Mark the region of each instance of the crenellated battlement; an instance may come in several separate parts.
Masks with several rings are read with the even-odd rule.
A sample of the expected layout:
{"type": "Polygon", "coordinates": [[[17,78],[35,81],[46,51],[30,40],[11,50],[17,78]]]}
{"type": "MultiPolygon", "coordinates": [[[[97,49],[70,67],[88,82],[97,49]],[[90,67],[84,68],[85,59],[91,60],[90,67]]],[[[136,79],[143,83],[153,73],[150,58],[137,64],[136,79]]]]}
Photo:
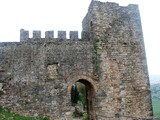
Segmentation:
{"type": "MultiPolygon", "coordinates": [[[[27,30],[21,29],[20,32],[20,41],[23,42],[28,40],[29,39],[35,39],[39,38],[38,39],[42,38],[41,35],[41,31],[39,30],[33,30],[32,34],[32,38],[29,37],[29,31],[27,30]]],[[[45,31],[45,38],[47,39],[52,38],[50,39],[55,39],[53,38],[60,40],[65,40],[67,39],[67,35],[66,31],[58,31],[57,34],[57,39],[55,36],[55,32],[53,31],[45,31]]],[[[83,40],[87,40],[88,38],[88,32],[84,31],[81,33],[81,38],[79,38],[78,33],[78,31],[70,31],[69,34],[69,39],[72,40],[78,40],[82,38],[83,40]]]]}

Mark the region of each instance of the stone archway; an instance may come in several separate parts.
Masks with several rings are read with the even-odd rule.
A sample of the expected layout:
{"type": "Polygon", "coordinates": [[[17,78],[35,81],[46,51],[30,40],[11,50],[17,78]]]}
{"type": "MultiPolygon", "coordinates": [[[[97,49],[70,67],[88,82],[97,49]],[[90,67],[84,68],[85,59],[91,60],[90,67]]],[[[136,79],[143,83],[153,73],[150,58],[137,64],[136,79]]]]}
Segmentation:
{"type": "Polygon", "coordinates": [[[67,93],[69,97],[68,98],[69,101],[67,101],[71,103],[71,93],[72,85],[77,82],[83,83],[86,87],[87,89],[87,111],[89,116],[89,120],[95,120],[95,111],[94,107],[95,101],[94,103],[95,95],[95,94],[97,90],[96,83],[96,81],[92,79],[89,75],[84,74],[78,75],[74,74],[76,75],[68,77],[66,81],[68,85],[67,93]]]}
{"type": "MultiPolygon", "coordinates": [[[[85,100],[86,104],[86,112],[89,119],[90,120],[94,120],[94,110],[93,106],[94,96],[94,90],[91,84],[91,83],[86,80],[82,79],[79,80],[75,83],[80,83],[84,85],[85,87],[85,91],[84,95],[85,93],[85,98],[82,98],[85,100]]],[[[75,91],[71,90],[71,94],[72,93],[75,91]]],[[[72,97],[71,95],[71,99],[74,99],[72,97]]]]}

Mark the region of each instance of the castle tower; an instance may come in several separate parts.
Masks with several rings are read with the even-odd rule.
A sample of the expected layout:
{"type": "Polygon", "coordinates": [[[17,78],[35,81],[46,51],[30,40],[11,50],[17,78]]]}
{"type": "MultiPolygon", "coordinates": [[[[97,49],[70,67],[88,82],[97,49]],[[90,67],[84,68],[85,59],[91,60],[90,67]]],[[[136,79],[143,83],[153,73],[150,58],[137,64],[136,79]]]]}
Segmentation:
{"type": "Polygon", "coordinates": [[[100,110],[98,114],[102,113],[107,115],[108,117],[113,111],[114,115],[116,112],[118,116],[133,116],[138,118],[143,117],[147,117],[152,116],[152,110],[149,80],[147,65],[145,50],[142,29],[138,5],[131,4],[125,7],[120,6],[116,3],[105,2],[95,1],[93,0],[89,7],[88,12],[83,20],[82,25],[83,31],[88,33],[89,38],[93,43],[95,47],[96,55],[98,56],[95,63],[98,64],[94,67],[98,67],[98,74],[101,81],[106,85],[105,90],[108,97],[106,100],[108,102],[102,102],[103,105],[106,106],[106,110],[104,113],[100,110]],[[110,100],[110,98],[114,98],[114,100],[110,100]],[[111,110],[113,106],[114,106],[114,110],[111,110]]]}

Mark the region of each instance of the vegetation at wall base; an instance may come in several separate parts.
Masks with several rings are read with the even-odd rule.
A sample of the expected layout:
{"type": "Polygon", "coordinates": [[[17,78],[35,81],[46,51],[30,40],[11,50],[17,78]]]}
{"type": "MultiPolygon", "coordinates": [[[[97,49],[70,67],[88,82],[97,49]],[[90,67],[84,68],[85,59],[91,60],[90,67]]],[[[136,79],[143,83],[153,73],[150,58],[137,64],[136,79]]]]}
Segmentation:
{"type": "Polygon", "coordinates": [[[47,118],[38,118],[28,117],[22,116],[18,114],[11,112],[13,111],[2,109],[4,108],[0,107],[0,120],[50,120],[47,118]]]}
{"type": "Polygon", "coordinates": [[[160,120],[160,83],[155,83],[157,84],[151,84],[151,91],[152,99],[153,113],[154,117],[159,119],[160,120]]]}
{"type": "Polygon", "coordinates": [[[152,103],[154,116],[155,117],[160,119],[160,99],[152,98],[152,103]]]}

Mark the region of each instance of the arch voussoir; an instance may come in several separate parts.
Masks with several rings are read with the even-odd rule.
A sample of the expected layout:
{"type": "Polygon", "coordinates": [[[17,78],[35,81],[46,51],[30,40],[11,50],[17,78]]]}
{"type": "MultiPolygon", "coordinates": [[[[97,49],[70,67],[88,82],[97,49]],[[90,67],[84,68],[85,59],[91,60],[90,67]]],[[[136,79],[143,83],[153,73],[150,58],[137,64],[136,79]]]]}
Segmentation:
{"type": "Polygon", "coordinates": [[[79,80],[85,80],[89,82],[93,87],[94,91],[97,91],[97,84],[96,86],[97,80],[95,80],[96,77],[92,75],[90,74],[92,73],[90,73],[79,71],[80,72],[75,72],[71,74],[67,77],[65,81],[67,82],[68,86],[67,90],[69,93],[69,88],[71,91],[71,86],[76,82],[79,80]]]}

